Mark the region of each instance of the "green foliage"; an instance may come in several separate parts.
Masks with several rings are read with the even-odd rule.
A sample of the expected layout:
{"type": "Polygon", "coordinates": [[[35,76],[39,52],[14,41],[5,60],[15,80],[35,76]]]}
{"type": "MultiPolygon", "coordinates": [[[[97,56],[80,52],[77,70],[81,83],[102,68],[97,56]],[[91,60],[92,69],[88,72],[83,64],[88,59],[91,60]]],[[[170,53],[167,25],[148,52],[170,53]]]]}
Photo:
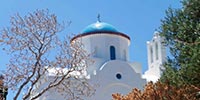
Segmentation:
{"type": "Polygon", "coordinates": [[[181,9],[175,9],[169,8],[166,12],[166,16],[163,21],[162,19],[162,24],[160,28],[161,30],[160,32],[163,37],[165,37],[166,41],[166,45],[169,47],[172,57],[168,59],[168,61],[165,66],[166,70],[161,78],[161,81],[168,81],[172,84],[177,85],[189,84],[194,85],[200,87],[200,4],[199,0],[185,0],[181,2],[183,6],[181,9]]]}

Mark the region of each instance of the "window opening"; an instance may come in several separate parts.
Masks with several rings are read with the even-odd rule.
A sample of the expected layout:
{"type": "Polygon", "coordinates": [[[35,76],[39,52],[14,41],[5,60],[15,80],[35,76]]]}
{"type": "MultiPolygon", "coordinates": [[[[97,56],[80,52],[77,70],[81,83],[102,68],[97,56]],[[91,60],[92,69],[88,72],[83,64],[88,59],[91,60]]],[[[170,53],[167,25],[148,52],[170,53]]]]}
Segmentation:
{"type": "Polygon", "coordinates": [[[122,77],[122,75],[118,73],[117,72],[116,77],[117,79],[121,79],[122,77]]]}
{"type": "Polygon", "coordinates": [[[115,60],[116,59],[115,48],[114,46],[110,46],[110,58],[111,60],[115,60]]]}
{"type": "Polygon", "coordinates": [[[158,43],[156,43],[156,48],[155,46],[156,52],[156,59],[157,61],[159,57],[158,56],[158,43]]]}
{"type": "Polygon", "coordinates": [[[150,54],[151,64],[153,61],[153,49],[154,48],[150,47],[150,54]]]}

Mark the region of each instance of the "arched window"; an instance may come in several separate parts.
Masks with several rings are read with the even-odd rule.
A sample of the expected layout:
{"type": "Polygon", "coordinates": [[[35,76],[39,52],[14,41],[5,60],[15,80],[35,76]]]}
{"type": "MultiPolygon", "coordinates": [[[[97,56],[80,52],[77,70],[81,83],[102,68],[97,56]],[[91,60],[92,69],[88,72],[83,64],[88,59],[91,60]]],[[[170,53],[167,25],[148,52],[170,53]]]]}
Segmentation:
{"type": "Polygon", "coordinates": [[[153,61],[153,49],[151,45],[150,50],[150,54],[151,64],[153,61]]]}
{"type": "Polygon", "coordinates": [[[110,58],[111,60],[115,60],[116,59],[115,48],[114,46],[110,46],[110,58]]]}
{"type": "Polygon", "coordinates": [[[157,47],[155,47],[156,51],[156,60],[160,59],[159,58],[158,53],[158,44],[157,41],[155,46],[157,47]]]}
{"type": "Polygon", "coordinates": [[[94,56],[97,57],[98,55],[98,48],[99,47],[95,46],[94,51],[94,56]]]}
{"type": "Polygon", "coordinates": [[[127,58],[127,55],[126,50],[122,50],[124,51],[124,59],[126,62],[127,58]]]}

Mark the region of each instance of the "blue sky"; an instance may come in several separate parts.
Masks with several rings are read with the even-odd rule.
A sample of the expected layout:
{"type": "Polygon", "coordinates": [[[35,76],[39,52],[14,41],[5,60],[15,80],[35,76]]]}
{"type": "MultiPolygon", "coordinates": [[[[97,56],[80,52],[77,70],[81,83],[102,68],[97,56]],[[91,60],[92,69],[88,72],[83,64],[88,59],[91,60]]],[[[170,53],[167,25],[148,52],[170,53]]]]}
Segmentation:
{"type": "MultiPolygon", "coordinates": [[[[50,13],[55,13],[59,19],[59,21],[72,21],[72,24],[67,28],[63,34],[69,34],[73,33],[77,34],[81,32],[86,26],[93,23],[97,21],[97,15],[100,14],[101,16],[101,21],[111,24],[119,31],[126,34],[130,36],[131,40],[130,53],[130,59],[133,63],[133,61],[140,62],[143,67],[143,72],[147,70],[147,56],[146,41],[151,40],[154,32],[161,24],[160,20],[164,18],[165,14],[165,11],[169,6],[173,8],[180,8],[181,4],[180,5],[180,0],[0,0],[0,29],[9,26],[10,15],[11,17],[18,12],[19,14],[23,16],[38,9],[49,9],[50,13]]],[[[6,64],[9,60],[6,54],[0,50],[0,70],[5,69],[6,64]]],[[[8,100],[11,100],[12,95],[9,95],[8,100]]]]}

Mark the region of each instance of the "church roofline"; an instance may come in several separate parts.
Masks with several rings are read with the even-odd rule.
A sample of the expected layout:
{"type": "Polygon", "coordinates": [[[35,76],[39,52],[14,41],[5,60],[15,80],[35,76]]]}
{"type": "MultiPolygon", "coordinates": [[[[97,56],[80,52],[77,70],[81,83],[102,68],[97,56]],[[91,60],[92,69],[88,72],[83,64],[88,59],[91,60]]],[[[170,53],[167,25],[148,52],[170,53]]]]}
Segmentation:
{"type": "Polygon", "coordinates": [[[72,38],[70,42],[71,42],[77,38],[78,38],[89,35],[100,34],[108,34],[121,36],[129,40],[130,41],[131,40],[129,36],[123,33],[119,32],[109,32],[105,31],[101,31],[99,32],[95,32],[83,33],[76,36],[72,38]]]}

